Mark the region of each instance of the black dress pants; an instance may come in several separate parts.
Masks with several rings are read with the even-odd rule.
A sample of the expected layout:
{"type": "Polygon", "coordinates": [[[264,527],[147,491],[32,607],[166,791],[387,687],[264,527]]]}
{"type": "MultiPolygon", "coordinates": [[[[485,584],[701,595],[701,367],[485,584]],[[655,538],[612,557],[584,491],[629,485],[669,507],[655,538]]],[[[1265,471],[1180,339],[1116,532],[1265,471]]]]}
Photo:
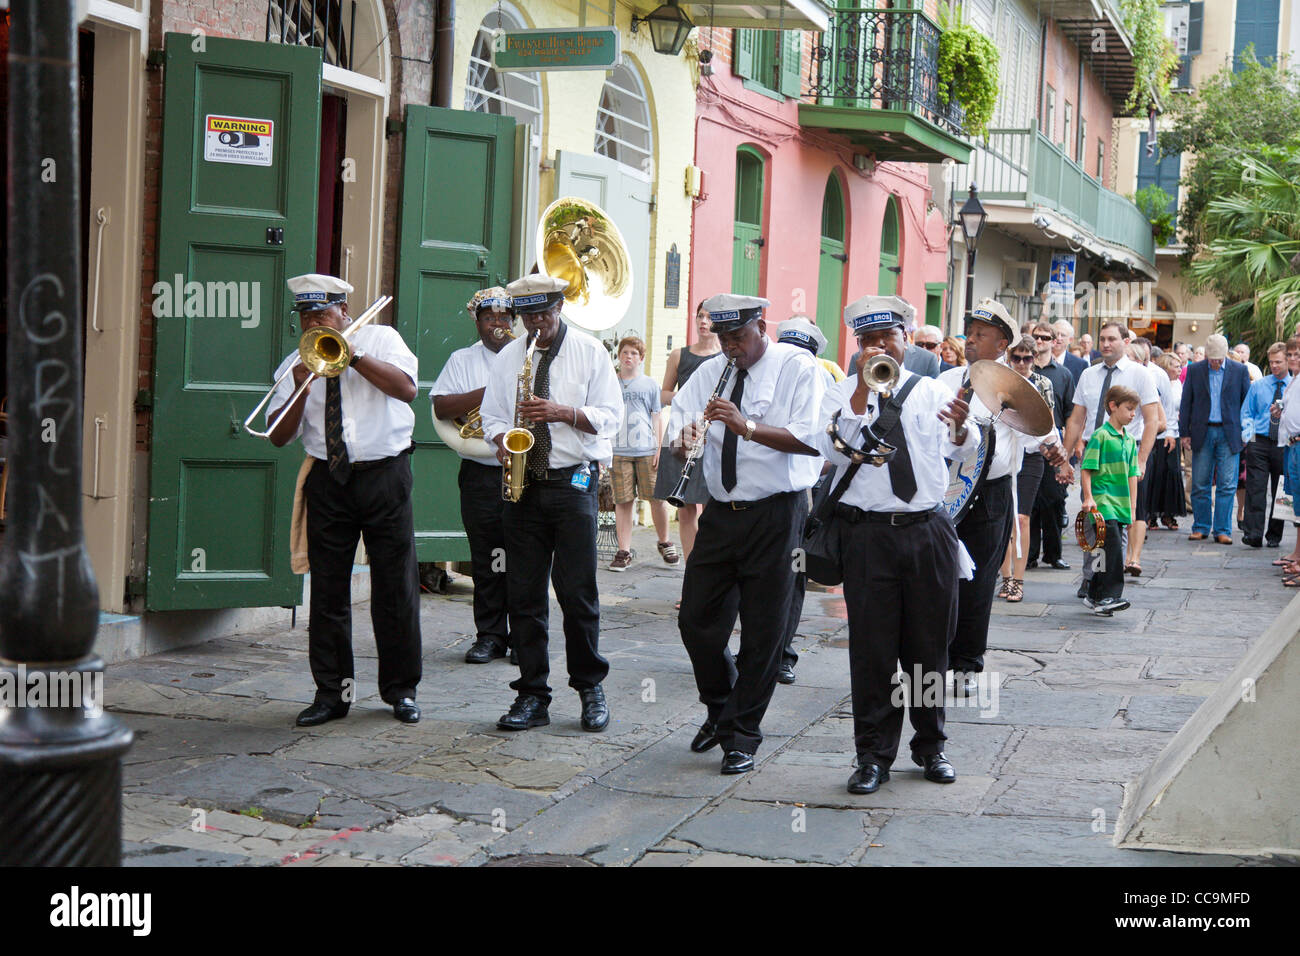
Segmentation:
{"type": "Polygon", "coordinates": [[[944,700],[949,638],[956,626],[958,602],[958,538],[948,515],[937,512],[927,519],[903,527],[869,521],[843,524],[844,590],[849,626],[849,654],[856,752],[860,763],[874,763],[887,770],[897,757],[903,718],[902,700],[907,700],[913,733],[909,748],[916,757],[942,752],[944,740],[944,700]],[[900,664],[903,672],[903,687],[898,688],[895,676],[900,664]]]}
{"type": "Polygon", "coordinates": [[[1046,564],[1062,560],[1062,530],[1066,522],[1066,487],[1056,480],[1055,471],[1049,467],[1043,475],[1031,515],[1028,554],[1029,560],[1038,560],[1041,546],[1042,561],[1046,564]]]}
{"type": "Polygon", "coordinates": [[[806,572],[800,571],[795,574],[789,611],[786,622],[786,634],[782,652],[782,664],[794,667],[798,661],[798,655],[793,647],[802,613],[806,590],[806,572]]]}
{"type": "Polygon", "coordinates": [[[701,702],[705,704],[724,751],[756,752],[763,739],[760,724],[774,691],[786,641],[795,574],[795,549],[800,546],[808,496],[801,492],[771,496],[743,510],[733,510],[728,503],[710,499],[701,513],[696,541],[686,565],[678,625],[693,667],[701,702]],[[733,663],[727,647],[738,615],[741,623],[740,651],[733,663]]]}
{"type": "Polygon", "coordinates": [[[1125,533],[1126,526],[1115,520],[1105,520],[1106,533],[1103,548],[1103,560],[1099,568],[1094,558],[1094,571],[1089,583],[1088,593],[1090,600],[1096,603],[1108,598],[1122,599],[1125,577],[1125,533]]]}
{"type": "Polygon", "coordinates": [[[954,671],[981,672],[987,645],[989,622],[999,569],[1009,541],[1015,517],[1012,513],[1011,476],[1006,476],[990,481],[986,481],[956,531],[975,565],[973,580],[959,580],[958,620],[949,649],[949,664],[954,671]]]}
{"type": "Polygon", "coordinates": [[[371,616],[378,653],[378,681],[381,698],[390,705],[405,697],[414,697],[421,674],[421,643],[418,570],[413,525],[411,456],[400,455],[382,465],[364,470],[355,464],[348,482],[341,485],[330,477],[326,463],[318,459],[303,485],[307,514],[308,556],[311,568],[309,663],[317,686],[316,701],[332,704],[346,702],[344,681],[354,681],[351,623],[350,580],[359,537],[364,537],[371,573],[371,616]]]}
{"type": "Polygon", "coordinates": [[[506,538],[508,605],[511,637],[519,660],[520,676],[509,687],[550,704],[548,632],[549,622],[548,578],[553,586],[563,617],[569,686],[579,691],[597,687],[608,674],[609,662],[598,653],[600,614],[596,572],[597,475],[595,467],[590,465],[590,481],[586,491],[573,486],[569,478],[546,480],[530,479],[519,502],[504,503],[503,526],[506,538]]]}
{"type": "Polygon", "coordinates": [[[460,493],[460,512],[470,548],[472,575],[474,583],[473,609],[477,638],[491,640],[502,652],[508,648],[507,584],[505,554],[505,537],[502,522],[502,467],[489,467],[470,460],[462,460],[458,478],[460,493]]]}
{"type": "Polygon", "coordinates": [[[1285,471],[1285,449],[1265,435],[1257,435],[1245,448],[1246,478],[1245,537],[1258,541],[1266,539],[1275,545],[1280,542],[1283,535],[1284,523],[1280,518],[1268,519],[1269,505],[1277,493],[1278,488],[1285,471]]]}

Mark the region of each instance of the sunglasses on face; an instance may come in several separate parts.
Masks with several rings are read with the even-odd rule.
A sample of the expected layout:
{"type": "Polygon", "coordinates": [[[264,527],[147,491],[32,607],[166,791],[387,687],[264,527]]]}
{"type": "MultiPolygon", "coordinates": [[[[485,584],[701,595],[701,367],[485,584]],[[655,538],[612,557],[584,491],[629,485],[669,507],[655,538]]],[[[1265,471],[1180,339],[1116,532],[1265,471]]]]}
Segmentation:
{"type": "Polygon", "coordinates": [[[1051,335],[1046,335],[1034,334],[1033,337],[1036,341],[1045,342],[1050,342],[1054,340],[1055,336],[1051,335]]]}
{"type": "Polygon", "coordinates": [[[939,343],[927,342],[917,342],[916,345],[927,350],[935,350],[939,348],[939,343]]]}
{"type": "Polygon", "coordinates": [[[1033,355],[1012,355],[1008,357],[1010,361],[1017,364],[1024,363],[1028,363],[1033,361],[1033,355]]]}

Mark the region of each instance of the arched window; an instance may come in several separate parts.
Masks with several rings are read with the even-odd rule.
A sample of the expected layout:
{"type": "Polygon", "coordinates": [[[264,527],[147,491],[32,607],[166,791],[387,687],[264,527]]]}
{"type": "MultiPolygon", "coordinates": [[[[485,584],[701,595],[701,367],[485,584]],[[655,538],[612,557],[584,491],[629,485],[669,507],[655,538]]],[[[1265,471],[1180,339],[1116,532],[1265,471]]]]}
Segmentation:
{"type": "Polygon", "coordinates": [[[541,82],[536,72],[507,72],[499,75],[492,67],[491,54],[494,35],[499,31],[523,29],[522,21],[511,12],[499,6],[488,13],[481,23],[470,55],[465,94],[465,111],[511,116],[520,124],[531,124],[536,134],[540,134],[542,106],[541,82]]]}
{"type": "Polygon", "coordinates": [[[896,199],[891,196],[887,203],[882,225],[878,295],[897,295],[901,270],[899,263],[899,224],[896,199]]]}
{"type": "Polygon", "coordinates": [[[597,112],[594,152],[612,159],[624,165],[649,174],[653,149],[648,106],[643,86],[635,70],[625,63],[615,69],[603,87],[597,112]]]}

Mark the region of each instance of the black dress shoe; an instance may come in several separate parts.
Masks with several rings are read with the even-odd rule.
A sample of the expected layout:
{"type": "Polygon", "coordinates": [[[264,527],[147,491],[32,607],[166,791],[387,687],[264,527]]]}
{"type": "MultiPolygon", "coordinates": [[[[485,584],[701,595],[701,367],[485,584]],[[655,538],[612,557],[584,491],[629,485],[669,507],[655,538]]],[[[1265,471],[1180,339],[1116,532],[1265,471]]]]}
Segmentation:
{"type": "Polygon", "coordinates": [[[1263,544],[1262,539],[1246,537],[1243,540],[1243,544],[1252,548],[1262,548],[1263,544]]]}
{"type": "Polygon", "coordinates": [[[716,734],[716,726],[710,721],[706,721],[700,728],[690,745],[692,751],[698,753],[705,752],[719,744],[719,739],[716,734]]]}
{"type": "Polygon", "coordinates": [[[1050,562],[1047,562],[1045,566],[1048,568],[1059,570],[1069,570],[1071,566],[1062,560],[1058,559],[1050,562]]]}
{"type": "Polygon", "coordinates": [[[297,715],[296,726],[307,727],[320,725],[329,721],[345,717],[350,707],[344,703],[331,704],[327,702],[316,701],[297,715]]]}
{"type": "Polygon", "coordinates": [[[1266,540],[1265,545],[1269,548],[1277,548],[1281,546],[1281,539],[1277,540],[1266,540]]]}
{"type": "Polygon", "coordinates": [[[1032,559],[1026,562],[1026,569],[1035,569],[1039,567],[1039,561],[1032,559]]]}
{"type": "Polygon", "coordinates": [[[509,663],[512,665],[518,666],[519,662],[516,649],[512,646],[509,651],[509,663]]]}
{"type": "Polygon", "coordinates": [[[862,763],[849,779],[847,786],[848,792],[855,794],[870,794],[879,789],[880,785],[890,779],[890,774],[888,770],[882,770],[879,765],[872,763],[862,763]]]}
{"type": "Polygon", "coordinates": [[[953,689],[954,695],[968,697],[978,695],[978,673],[966,671],[953,671],[953,689]]]}
{"type": "Polygon", "coordinates": [[[480,636],[465,654],[465,662],[473,664],[484,664],[505,656],[506,651],[490,638],[480,636]]]}
{"type": "Polygon", "coordinates": [[[940,753],[921,756],[913,755],[913,762],[924,768],[923,777],[929,781],[942,784],[949,784],[955,782],[956,778],[955,770],[944,754],[940,753]]]}
{"type": "Polygon", "coordinates": [[[720,773],[726,775],[731,775],[745,773],[753,770],[754,766],[753,754],[733,750],[726,753],[722,762],[720,773]]]}
{"type": "Polygon", "coordinates": [[[421,716],[421,710],[413,698],[407,697],[398,700],[393,706],[394,717],[404,723],[417,723],[421,716]]]}
{"type": "Polygon", "coordinates": [[[795,684],[797,679],[793,664],[782,664],[778,674],[778,683],[789,685],[795,684]]]}
{"type": "Polygon", "coordinates": [[[599,685],[579,692],[582,704],[581,725],[584,730],[593,732],[602,731],[609,723],[610,715],[603,689],[599,685]]]}
{"type": "Polygon", "coordinates": [[[509,712],[498,720],[498,728],[506,730],[522,730],[550,724],[547,706],[538,698],[531,695],[521,694],[511,706],[509,712]]]}

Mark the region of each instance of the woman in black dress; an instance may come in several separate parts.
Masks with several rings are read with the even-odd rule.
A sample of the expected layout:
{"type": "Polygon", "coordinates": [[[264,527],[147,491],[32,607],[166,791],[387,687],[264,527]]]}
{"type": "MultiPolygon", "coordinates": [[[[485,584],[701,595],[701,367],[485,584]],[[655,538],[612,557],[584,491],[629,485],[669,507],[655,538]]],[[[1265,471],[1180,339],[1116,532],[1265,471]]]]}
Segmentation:
{"type": "MultiPolygon", "coordinates": [[[[663,380],[661,399],[664,406],[670,405],[675,391],[683,387],[698,366],[722,350],[717,335],[712,331],[708,314],[698,305],[695,316],[698,338],[693,344],[673,351],[669,357],[663,380]]],[[[708,499],[708,490],[704,480],[702,468],[696,468],[684,494],[685,504],[677,511],[684,559],[689,558],[698,526],[698,518],[703,505],[708,499]]],[[[683,460],[665,450],[660,456],[654,492],[654,498],[665,499],[672,492],[680,476],[684,464],[683,460]]],[[[666,408],[659,419],[666,425],[668,416],[666,408]]]]}

